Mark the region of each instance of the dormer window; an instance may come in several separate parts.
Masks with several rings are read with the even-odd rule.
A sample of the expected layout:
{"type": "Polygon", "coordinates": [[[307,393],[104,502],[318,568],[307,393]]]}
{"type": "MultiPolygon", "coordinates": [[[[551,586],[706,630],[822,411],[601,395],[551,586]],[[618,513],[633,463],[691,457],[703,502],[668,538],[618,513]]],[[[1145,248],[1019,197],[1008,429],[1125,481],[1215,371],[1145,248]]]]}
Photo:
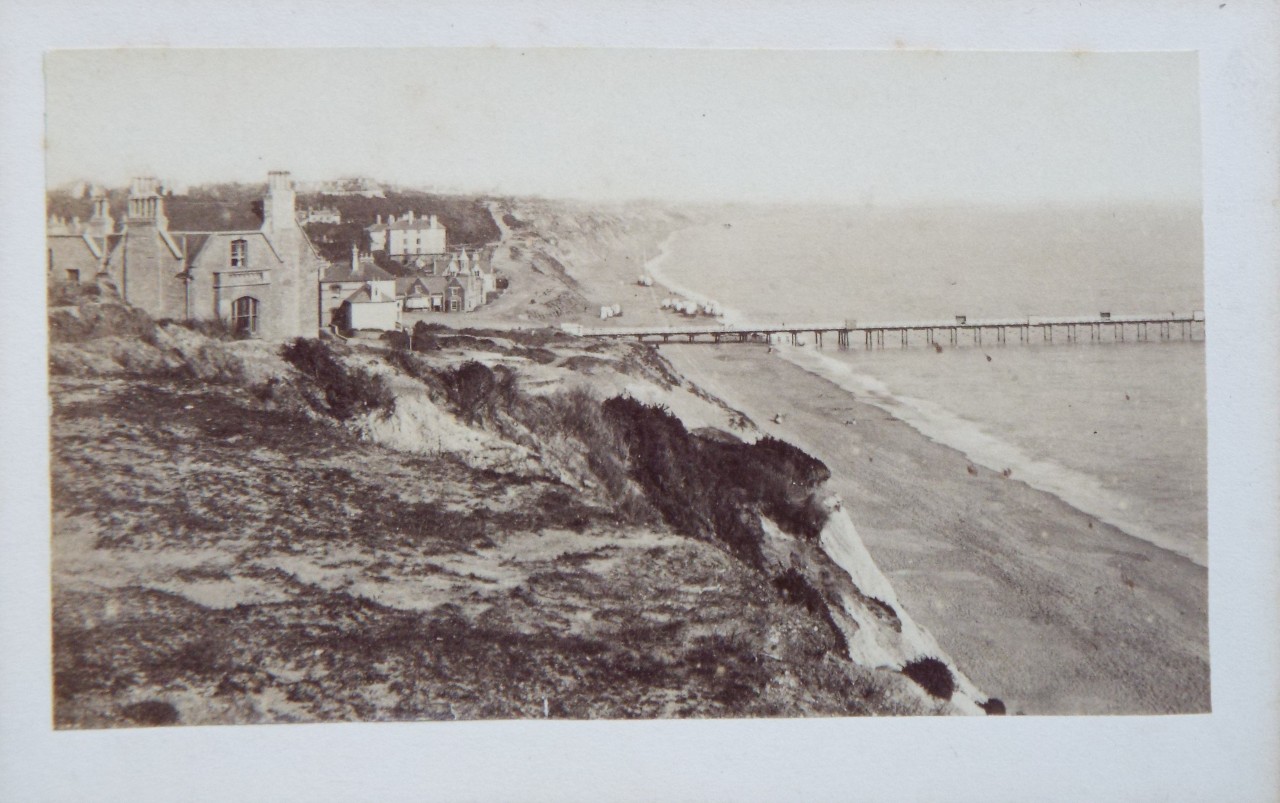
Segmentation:
{"type": "Polygon", "coordinates": [[[230,267],[233,269],[243,268],[247,266],[247,241],[243,239],[232,240],[230,247],[230,267]]]}

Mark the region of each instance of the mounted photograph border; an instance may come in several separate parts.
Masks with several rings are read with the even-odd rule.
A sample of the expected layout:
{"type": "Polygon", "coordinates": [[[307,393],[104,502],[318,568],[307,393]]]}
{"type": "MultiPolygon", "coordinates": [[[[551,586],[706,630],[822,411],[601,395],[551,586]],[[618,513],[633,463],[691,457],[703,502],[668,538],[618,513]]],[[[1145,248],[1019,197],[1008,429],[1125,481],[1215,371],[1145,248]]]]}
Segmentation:
{"type": "Polygon", "coordinates": [[[1277,133],[1280,129],[1280,5],[1140,0],[1087,8],[1073,2],[842,4],[714,3],[696,12],[672,3],[622,3],[606,14],[587,2],[379,4],[371,8],[316,3],[103,3],[87,9],[67,2],[11,2],[1,5],[4,142],[1,257],[11,292],[0,359],[9,390],[4,419],[4,552],[0,580],[0,796],[24,800],[347,800],[947,799],[990,800],[1274,799],[1277,790],[1280,576],[1277,511],[1280,446],[1276,421],[1280,323],[1277,133]],[[484,722],[149,729],[121,732],[54,733],[50,708],[48,435],[43,286],[30,278],[43,262],[43,53],[58,47],[162,47],[584,46],[1126,51],[1191,50],[1200,53],[1204,191],[1206,314],[1216,322],[1206,347],[1209,392],[1210,628],[1214,714],[1179,717],[603,722],[484,722]]]}

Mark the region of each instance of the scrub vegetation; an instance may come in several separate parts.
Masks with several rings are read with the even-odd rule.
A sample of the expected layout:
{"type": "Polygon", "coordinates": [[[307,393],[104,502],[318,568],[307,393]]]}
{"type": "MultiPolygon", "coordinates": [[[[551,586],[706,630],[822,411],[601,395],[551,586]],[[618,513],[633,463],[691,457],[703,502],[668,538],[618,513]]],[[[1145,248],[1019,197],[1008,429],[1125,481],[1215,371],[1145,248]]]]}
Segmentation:
{"type": "MultiPolygon", "coordinates": [[[[109,298],[84,297],[51,312],[55,721],[61,728],[304,721],[540,717],[798,716],[934,712],[902,672],[856,665],[832,613],[833,594],[801,566],[784,567],[761,522],[764,516],[802,544],[814,543],[826,516],[817,498],[828,471],[819,461],[778,440],[747,441],[689,430],[669,409],[621,394],[601,396],[572,366],[591,365],[585,346],[547,333],[430,331],[441,349],[375,348],[304,339],[281,345],[210,338],[174,323],[157,323],[109,298]],[[422,403],[437,407],[459,427],[533,455],[525,468],[481,466],[461,451],[395,449],[369,442],[359,421],[400,421],[422,403]]],[[[620,375],[661,388],[670,380],[641,345],[617,344],[590,353],[620,375]]]]}

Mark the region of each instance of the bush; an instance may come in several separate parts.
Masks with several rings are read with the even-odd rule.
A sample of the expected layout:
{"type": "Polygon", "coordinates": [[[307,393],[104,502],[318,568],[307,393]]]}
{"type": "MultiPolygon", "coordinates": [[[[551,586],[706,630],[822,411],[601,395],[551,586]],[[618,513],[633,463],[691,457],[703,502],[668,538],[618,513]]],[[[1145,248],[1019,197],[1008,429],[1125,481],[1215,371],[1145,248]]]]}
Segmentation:
{"type": "Polygon", "coordinates": [[[282,348],[283,358],[315,383],[324,395],[325,411],[341,421],[358,414],[393,409],[394,397],[385,378],[359,368],[349,368],[337,359],[327,343],[314,339],[298,338],[282,348]]]}
{"type": "Polygon", "coordinates": [[[423,321],[418,321],[415,325],[413,331],[413,351],[439,351],[441,347],[435,335],[439,324],[428,324],[423,321]]]}
{"type": "Polygon", "coordinates": [[[790,568],[773,579],[773,584],[786,602],[804,606],[809,613],[818,615],[830,628],[842,650],[842,655],[847,655],[848,649],[847,639],[835,620],[823,595],[799,572],[794,568],[790,568]]]}
{"type": "Polygon", "coordinates": [[[504,367],[499,367],[496,371],[477,361],[468,361],[457,367],[437,374],[444,386],[450,402],[461,416],[470,424],[491,417],[496,408],[501,404],[509,405],[516,396],[515,374],[504,367]]]}
{"type": "Polygon", "coordinates": [[[993,697],[978,704],[984,711],[988,715],[1003,715],[1007,714],[1005,704],[998,698],[993,697]]]}
{"type": "Polygon", "coordinates": [[[937,658],[926,657],[912,660],[902,668],[902,674],[914,681],[933,697],[944,700],[950,700],[955,688],[954,678],[946,664],[937,658]]]}
{"type": "Polygon", "coordinates": [[[633,399],[620,397],[603,402],[604,419],[613,429],[628,458],[629,471],[666,522],[679,531],[721,541],[737,556],[757,569],[763,569],[761,513],[792,534],[816,539],[827,516],[816,497],[816,487],[830,475],[823,464],[787,444],[767,438],[756,444],[734,443],[699,437],[687,432],[682,422],[663,408],[647,406],[633,399]]]}
{"type": "Polygon", "coordinates": [[[585,387],[575,387],[547,396],[517,396],[504,409],[514,419],[547,441],[562,439],[576,441],[591,473],[602,484],[616,511],[627,520],[639,522],[653,521],[655,511],[637,493],[629,478],[625,452],[615,431],[605,419],[600,401],[585,387]]]}

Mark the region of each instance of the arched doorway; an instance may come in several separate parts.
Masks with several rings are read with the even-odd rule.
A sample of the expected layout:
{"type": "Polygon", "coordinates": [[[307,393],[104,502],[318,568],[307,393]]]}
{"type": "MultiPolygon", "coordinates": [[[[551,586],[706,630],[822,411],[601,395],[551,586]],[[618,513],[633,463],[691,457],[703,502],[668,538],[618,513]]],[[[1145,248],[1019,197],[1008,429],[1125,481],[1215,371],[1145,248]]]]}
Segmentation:
{"type": "Polygon", "coordinates": [[[256,334],[258,330],[258,315],[259,303],[256,298],[245,296],[237,299],[233,302],[232,309],[231,326],[234,333],[241,334],[256,334]]]}

